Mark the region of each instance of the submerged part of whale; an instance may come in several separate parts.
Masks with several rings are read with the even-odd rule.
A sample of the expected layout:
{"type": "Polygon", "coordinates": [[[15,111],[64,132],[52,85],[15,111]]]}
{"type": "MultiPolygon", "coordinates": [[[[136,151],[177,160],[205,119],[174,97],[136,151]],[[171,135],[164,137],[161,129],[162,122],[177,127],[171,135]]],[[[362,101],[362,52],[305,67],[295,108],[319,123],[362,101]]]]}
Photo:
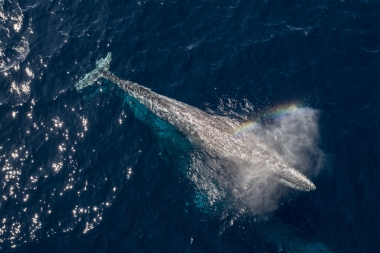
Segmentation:
{"type": "Polygon", "coordinates": [[[101,59],[96,62],[96,68],[92,71],[84,76],[76,85],[76,89],[80,90],[94,83],[100,78],[105,78],[116,84],[129,95],[134,98],[156,115],[174,126],[188,138],[193,144],[211,155],[211,156],[224,161],[233,168],[241,167],[250,169],[257,177],[270,175],[281,183],[289,187],[305,191],[310,191],[316,189],[315,185],[305,176],[293,168],[282,159],[275,151],[270,148],[258,138],[252,135],[240,135],[234,134],[239,125],[231,119],[212,115],[194,107],[156,93],[147,88],[136,83],[121,79],[109,72],[109,67],[111,60],[111,52],[106,57],[101,59]]]}

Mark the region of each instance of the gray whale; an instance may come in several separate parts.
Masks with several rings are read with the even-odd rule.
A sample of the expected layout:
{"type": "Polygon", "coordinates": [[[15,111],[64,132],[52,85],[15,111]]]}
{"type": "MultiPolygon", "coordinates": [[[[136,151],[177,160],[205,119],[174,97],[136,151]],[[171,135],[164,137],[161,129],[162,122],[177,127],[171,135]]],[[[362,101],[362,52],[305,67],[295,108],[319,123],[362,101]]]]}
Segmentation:
{"type": "Polygon", "coordinates": [[[143,86],[120,78],[114,75],[109,71],[109,67],[111,60],[111,53],[108,53],[106,57],[101,59],[96,62],[96,68],[92,71],[84,76],[76,85],[76,89],[80,90],[94,83],[100,78],[105,78],[116,84],[128,94],[137,100],[157,116],[173,125],[181,132],[196,146],[206,151],[213,156],[235,165],[250,168],[256,172],[258,176],[265,174],[277,179],[281,183],[289,187],[305,191],[310,191],[316,189],[315,185],[305,176],[286,163],[277,153],[256,137],[252,135],[240,136],[234,134],[235,129],[239,127],[237,123],[228,118],[212,115],[192,106],[158,94],[143,86]]]}

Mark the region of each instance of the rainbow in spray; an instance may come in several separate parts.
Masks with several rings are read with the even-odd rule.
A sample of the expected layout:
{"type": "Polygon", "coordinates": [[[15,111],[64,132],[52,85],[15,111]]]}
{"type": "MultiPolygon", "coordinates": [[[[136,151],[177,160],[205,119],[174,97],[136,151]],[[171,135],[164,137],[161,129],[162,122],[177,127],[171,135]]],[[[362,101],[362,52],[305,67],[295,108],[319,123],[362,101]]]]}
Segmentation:
{"type": "Polygon", "coordinates": [[[259,120],[255,121],[248,121],[239,125],[233,132],[233,134],[237,134],[248,131],[251,131],[257,126],[258,122],[263,121],[274,121],[278,120],[295,112],[301,109],[301,106],[295,103],[290,103],[292,104],[281,105],[271,109],[271,110],[265,112],[258,116],[259,120]]]}

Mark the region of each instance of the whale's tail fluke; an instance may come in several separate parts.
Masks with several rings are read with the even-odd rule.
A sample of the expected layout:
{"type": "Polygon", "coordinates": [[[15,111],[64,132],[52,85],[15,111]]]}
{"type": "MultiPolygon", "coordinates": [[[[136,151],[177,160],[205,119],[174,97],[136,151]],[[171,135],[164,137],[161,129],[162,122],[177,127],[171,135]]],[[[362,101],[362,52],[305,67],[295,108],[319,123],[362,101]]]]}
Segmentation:
{"type": "Polygon", "coordinates": [[[99,78],[103,78],[104,76],[104,72],[108,72],[109,70],[110,64],[112,57],[112,53],[109,52],[105,58],[102,58],[96,61],[96,65],[95,69],[88,73],[80,80],[79,80],[75,86],[77,90],[80,90],[95,83],[99,78]]]}

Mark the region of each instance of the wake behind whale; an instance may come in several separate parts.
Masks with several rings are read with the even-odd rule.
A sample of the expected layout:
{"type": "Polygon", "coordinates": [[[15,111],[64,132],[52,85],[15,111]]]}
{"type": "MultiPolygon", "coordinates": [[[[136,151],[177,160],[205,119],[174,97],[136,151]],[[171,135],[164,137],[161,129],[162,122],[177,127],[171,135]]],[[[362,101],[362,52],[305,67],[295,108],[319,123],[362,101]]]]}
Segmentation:
{"type": "Polygon", "coordinates": [[[94,83],[100,78],[105,78],[116,84],[130,96],[134,98],[152,112],[175,127],[181,132],[197,147],[208,154],[214,159],[230,169],[232,175],[236,172],[238,175],[238,168],[243,168],[249,170],[251,178],[256,178],[267,177],[272,178],[283,184],[292,188],[307,191],[316,190],[315,185],[305,176],[291,166],[273,149],[256,136],[251,134],[235,134],[236,130],[240,127],[239,123],[227,117],[220,117],[205,112],[194,107],[156,93],[147,88],[135,83],[121,79],[109,72],[109,66],[111,59],[111,53],[108,53],[107,57],[97,61],[96,68],[77,83],[76,88],[80,90],[94,83]]]}

